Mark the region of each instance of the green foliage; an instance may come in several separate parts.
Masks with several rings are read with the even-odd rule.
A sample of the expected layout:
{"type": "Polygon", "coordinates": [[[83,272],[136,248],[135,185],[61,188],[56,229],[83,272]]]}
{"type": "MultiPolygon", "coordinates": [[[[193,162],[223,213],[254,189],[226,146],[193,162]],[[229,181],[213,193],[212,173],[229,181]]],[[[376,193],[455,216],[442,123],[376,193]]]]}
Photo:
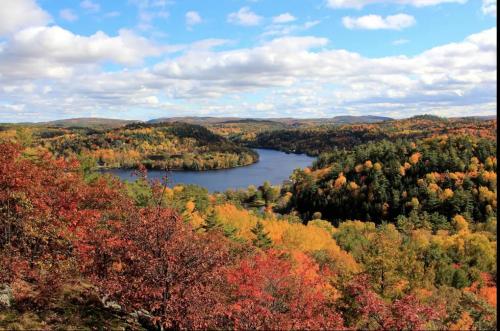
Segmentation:
{"type": "Polygon", "coordinates": [[[142,207],[150,206],[154,204],[153,197],[153,193],[150,185],[147,180],[143,179],[139,179],[132,182],[126,182],[126,189],[129,196],[134,200],[136,205],[142,207]]]}
{"type": "Polygon", "coordinates": [[[251,232],[255,235],[255,239],[253,239],[252,243],[257,247],[264,249],[269,249],[272,245],[272,241],[269,237],[268,233],[266,232],[265,232],[263,224],[259,221],[258,221],[255,226],[255,227],[251,229],[251,232]]]}

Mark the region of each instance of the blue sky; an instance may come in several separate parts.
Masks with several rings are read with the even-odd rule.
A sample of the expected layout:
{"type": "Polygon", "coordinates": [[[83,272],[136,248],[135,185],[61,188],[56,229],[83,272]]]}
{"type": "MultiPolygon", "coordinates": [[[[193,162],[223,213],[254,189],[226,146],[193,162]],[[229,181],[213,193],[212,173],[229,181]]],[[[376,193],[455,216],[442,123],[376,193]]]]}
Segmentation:
{"type": "Polygon", "coordinates": [[[147,119],[165,116],[315,117],[370,114],[403,117],[424,113],[452,116],[494,114],[496,109],[496,0],[336,0],[123,0],[3,0],[0,12],[0,121],[30,121],[89,116],[138,119],[147,119]]]}

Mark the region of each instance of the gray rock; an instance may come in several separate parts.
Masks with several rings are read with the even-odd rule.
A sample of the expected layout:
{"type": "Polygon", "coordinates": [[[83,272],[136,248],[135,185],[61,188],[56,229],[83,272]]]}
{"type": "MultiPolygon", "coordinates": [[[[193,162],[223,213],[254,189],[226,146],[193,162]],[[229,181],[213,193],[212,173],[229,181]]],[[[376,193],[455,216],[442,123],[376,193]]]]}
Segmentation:
{"type": "Polygon", "coordinates": [[[107,301],[105,305],[106,308],[109,308],[116,311],[121,311],[122,309],[121,305],[114,301],[107,301]]]}
{"type": "Polygon", "coordinates": [[[13,293],[11,287],[5,284],[0,284],[0,307],[11,307],[13,302],[13,293]]]}

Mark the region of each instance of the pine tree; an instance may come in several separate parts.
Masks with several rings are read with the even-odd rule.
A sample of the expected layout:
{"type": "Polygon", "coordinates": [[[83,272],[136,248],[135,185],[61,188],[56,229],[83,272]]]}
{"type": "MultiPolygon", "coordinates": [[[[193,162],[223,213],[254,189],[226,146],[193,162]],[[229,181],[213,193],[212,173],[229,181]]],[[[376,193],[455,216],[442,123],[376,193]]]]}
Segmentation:
{"type": "Polygon", "coordinates": [[[205,221],[205,222],[202,227],[206,232],[217,230],[221,230],[222,229],[222,225],[219,220],[218,220],[214,211],[210,211],[212,212],[209,212],[205,221]]]}
{"type": "Polygon", "coordinates": [[[259,220],[251,230],[251,232],[257,237],[252,241],[254,245],[260,248],[265,249],[270,248],[272,245],[272,241],[269,237],[267,232],[264,231],[264,227],[262,223],[259,220]]]}
{"type": "Polygon", "coordinates": [[[241,240],[237,237],[238,229],[230,224],[225,225],[218,220],[215,211],[211,211],[208,215],[202,228],[207,232],[214,231],[221,231],[224,236],[228,238],[237,241],[241,240]]]}

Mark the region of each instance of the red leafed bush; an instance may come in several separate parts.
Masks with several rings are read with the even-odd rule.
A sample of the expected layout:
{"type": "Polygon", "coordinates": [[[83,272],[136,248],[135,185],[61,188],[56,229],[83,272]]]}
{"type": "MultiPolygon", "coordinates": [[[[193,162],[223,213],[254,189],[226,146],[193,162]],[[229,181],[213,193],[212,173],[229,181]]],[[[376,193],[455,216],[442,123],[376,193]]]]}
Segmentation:
{"type": "Polygon", "coordinates": [[[244,260],[235,268],[227,273],[228,281],[231,287],[231,303],[228,307],[232,328],[239,329],[342,329],[342,318],[329,303],[327,293],[328,286],[320,275],[316,273],[318,269],[317,265],[304,255],[300,261],[294,261],[287,255],[274,250],[270,250],[265,253],[258,254],[244,260]]]}
{"type": "Polygon", "coordinates": [[[353,280],[346,288],[346,306],[347,310],[346,315],[350,316],[349,327],[357,329],[372,329],[395,330],[424,330],[428,323],[440,319],[444,313],[442,307],[432,307],[421,303],[412,295],[408,295],[391,303],[384,300],[371,289],[367,275],[360,275],[353,280]]]}
{"type": "Polygon", "coordinates": [[[73,221],[81,216],[78,211],[78,203],[81,198],[80,191],[82,187],[77,171],[77,164],[60,160],[55,161],[51,159],[50,155],[42,155],[36,162],[20,157],[20,150],[18,146],[11,144],[0,144],[0,265],[0,283],[9,283],[17,279],[22,279],[33,282],[43,282],[43,278],[50,283],[49,278],[60,273],[61,269],[68,268],[67,259],[71,254],[71,244],[64,230],[64,224],[73,221]]]}
{"type": "Polygon", "coordinates": [[[128,211],[125,219],[117,220],[101,220],[79,231],[78,249],[84,275],[100,288],[103,294],[111,300],[116,301],[128,310],[146,310],[156,324],[168,328],[199,328],[212,327],[217,324],[218,308],[222,305],[221,292],[217,290],[222,278],[221,267],[230,261],[227,244],[224,239],[214,235],[198,235],[171,210],[162,208],[151,207],[142,209],[136,208],[128,211]]]}

